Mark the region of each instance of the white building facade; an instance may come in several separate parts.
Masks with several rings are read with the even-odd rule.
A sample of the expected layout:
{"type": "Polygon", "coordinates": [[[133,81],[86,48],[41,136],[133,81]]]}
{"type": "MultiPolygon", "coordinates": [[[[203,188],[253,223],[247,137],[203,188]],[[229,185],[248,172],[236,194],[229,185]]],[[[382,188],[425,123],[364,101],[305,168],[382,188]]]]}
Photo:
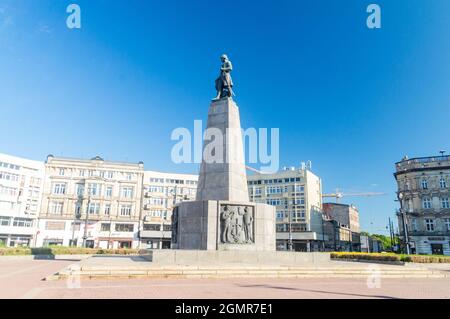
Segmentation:
{"type": "Polygon", "coordinates": [[[140,234],[141,248],[158,249],[169,249],[171,241],[171,219],[173,207],[177,202],[195,200],[198,179],[198,175],[166,173],[151,171],[145,171],[144,175],[142,203],[143,201],[142,222],[140,234]]]}
{"type": "Polygon", "coordinates": [[[139,231],[142,202],[142,185],[144,173],[143,163],[127,163],[106,161],[99,157],[88,160],[56,157],[49,155],[45,164],[45,178],[41,209],[39,217],[39,232],[36,243],[37,246],[59,245],[66,246],[81,246],[105,248],[139,248],[139,231]]]}
{"type": "Polygon", "coordinates": [[[289,243],[292,243],[292,249],[298,251],[319,251],[323,248],[324,234],[323,230],[322,205],[322,186],[321,179],[310,171],[308,167],[304,165],[300,168],[286,168],[274,174],[255,174],[247,176],[250,200],[256,202],[264,203],[276,206],[276,210],[277,250],[287,250],[291,248],[289,243]]]}
{"type": "Polygon", "coordinates": [[[433,157],[414,158],[410,159],[406,157],[401,161],[396,164],[396,171],[394,174],[397,182],[399,199],[401,202],[401,210],[397,214],[399,222],[399,228],[403,243],[408,238],[409,245],[413,253],[424,254],[450,255],[450,156],[437,156],[433,157]],[[405,237],[405,227],[407,232],[405,237]]]}
{"type": "Polygon", "coordinates": [[[40,209],[42,191],[44,176],[44,163],[25,159],[0,153],[0,245],[11,247],[22,246],[34,246],[37,232],[37,220],[40,209]]]}

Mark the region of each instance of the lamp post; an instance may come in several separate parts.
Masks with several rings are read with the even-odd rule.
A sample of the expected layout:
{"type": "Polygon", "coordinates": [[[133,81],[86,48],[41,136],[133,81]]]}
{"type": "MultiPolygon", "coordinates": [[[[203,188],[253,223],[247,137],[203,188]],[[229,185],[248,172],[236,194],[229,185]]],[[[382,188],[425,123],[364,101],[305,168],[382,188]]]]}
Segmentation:
{"type": "Polygon", "coordinates": [[[406,250],[407,255],[408,254],[410,254],[410,248],[409,244],[408,231],[406,221],[407,221],[406,214],[406,213],[403,208],[403,200],[402,202],[403,197],[403,193],[400,192],[399,191],[397,196],[400,204],[400,213],[402,217],[402,221],[404,234],[406,250]]]}
{"type": "Polygon", "coordinates": [[[90,192],[88,189],[89,194],[88,197],[86,213],[85,218],[84,228],[83,243],[83,247],[87,248],[87,230],[88,220],[90,205],[90,201],[91,197],[90,192]]]}

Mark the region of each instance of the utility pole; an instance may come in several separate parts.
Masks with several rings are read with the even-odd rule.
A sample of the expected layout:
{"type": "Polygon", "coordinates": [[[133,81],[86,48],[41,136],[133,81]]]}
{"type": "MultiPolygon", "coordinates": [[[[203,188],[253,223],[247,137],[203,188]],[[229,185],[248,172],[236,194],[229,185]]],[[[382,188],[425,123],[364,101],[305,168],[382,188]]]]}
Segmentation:
{"type": "Polygon", "coordinates": [[[91,197],[90,192],[90,190],[88,190],[88,197],[86,213],[85,218],[84,228],[83,243],[83,247],[85,247],[86,249],[87,243],[87,229],[88,221],[90,201],[91,197]]]}
{"type": "Polygon", "coordinates": [[[403,203],[402,198],[403,200],[403,194],[399,192],[398,195],[398,199],[400,203],[400,213],[402,217],[402,221],[404,234],[406,250],[406,252],[409,256],[410,252],[409,241],[408,234],[407,223],[406,213],[403,208],[403,203]]]}
{"type": "Polygon", "coordinates": [[[293,250],[292,233],[292,215],[293,211],[296,211],[296,209],[294,207],[296,207],[297,202],[296,201],[296,195],[297,185],[298,184],[294,183],[294,197],[293,210],[289,211],[289,236],[288,245],[289,251],[291,251],[293,250]]]}
{"type": "Polygon", "coordinates": [[[389,222],[389,228],[390,236],[391,250],[394,251],[394,243],[393,241],[392,226],[390,217],[388,218],[389,222]]]}

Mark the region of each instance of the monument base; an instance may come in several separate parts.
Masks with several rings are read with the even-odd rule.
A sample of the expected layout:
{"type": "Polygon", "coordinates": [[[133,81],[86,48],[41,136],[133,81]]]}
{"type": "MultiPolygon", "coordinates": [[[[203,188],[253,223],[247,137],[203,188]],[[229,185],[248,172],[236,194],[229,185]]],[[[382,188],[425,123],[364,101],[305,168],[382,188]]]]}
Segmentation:
{"type": "Polygon", "coordinates": [[[191,250],[227,250],[250,251],[276,251],[276,235],[275,222],[276,214],[274,206],[259,203],[227,201],[206,200],[204,201],[194,201],[181,203],[175,207],[172,218],[173,219],[172,240],[172,249],[191,250]]]}

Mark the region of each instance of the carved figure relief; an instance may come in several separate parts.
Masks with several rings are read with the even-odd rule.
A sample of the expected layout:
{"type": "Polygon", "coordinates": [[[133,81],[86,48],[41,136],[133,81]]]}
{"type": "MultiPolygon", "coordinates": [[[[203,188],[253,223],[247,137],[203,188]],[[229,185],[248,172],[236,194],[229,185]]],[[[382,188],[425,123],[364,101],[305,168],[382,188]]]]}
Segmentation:
{"type": "Polygon", "coordinates": [[[247,244],[254,243],[254,223],[253,208],[252,206],[232,205],[225,204],[220,206],[220,241],[224,244],[247,244]]]}

